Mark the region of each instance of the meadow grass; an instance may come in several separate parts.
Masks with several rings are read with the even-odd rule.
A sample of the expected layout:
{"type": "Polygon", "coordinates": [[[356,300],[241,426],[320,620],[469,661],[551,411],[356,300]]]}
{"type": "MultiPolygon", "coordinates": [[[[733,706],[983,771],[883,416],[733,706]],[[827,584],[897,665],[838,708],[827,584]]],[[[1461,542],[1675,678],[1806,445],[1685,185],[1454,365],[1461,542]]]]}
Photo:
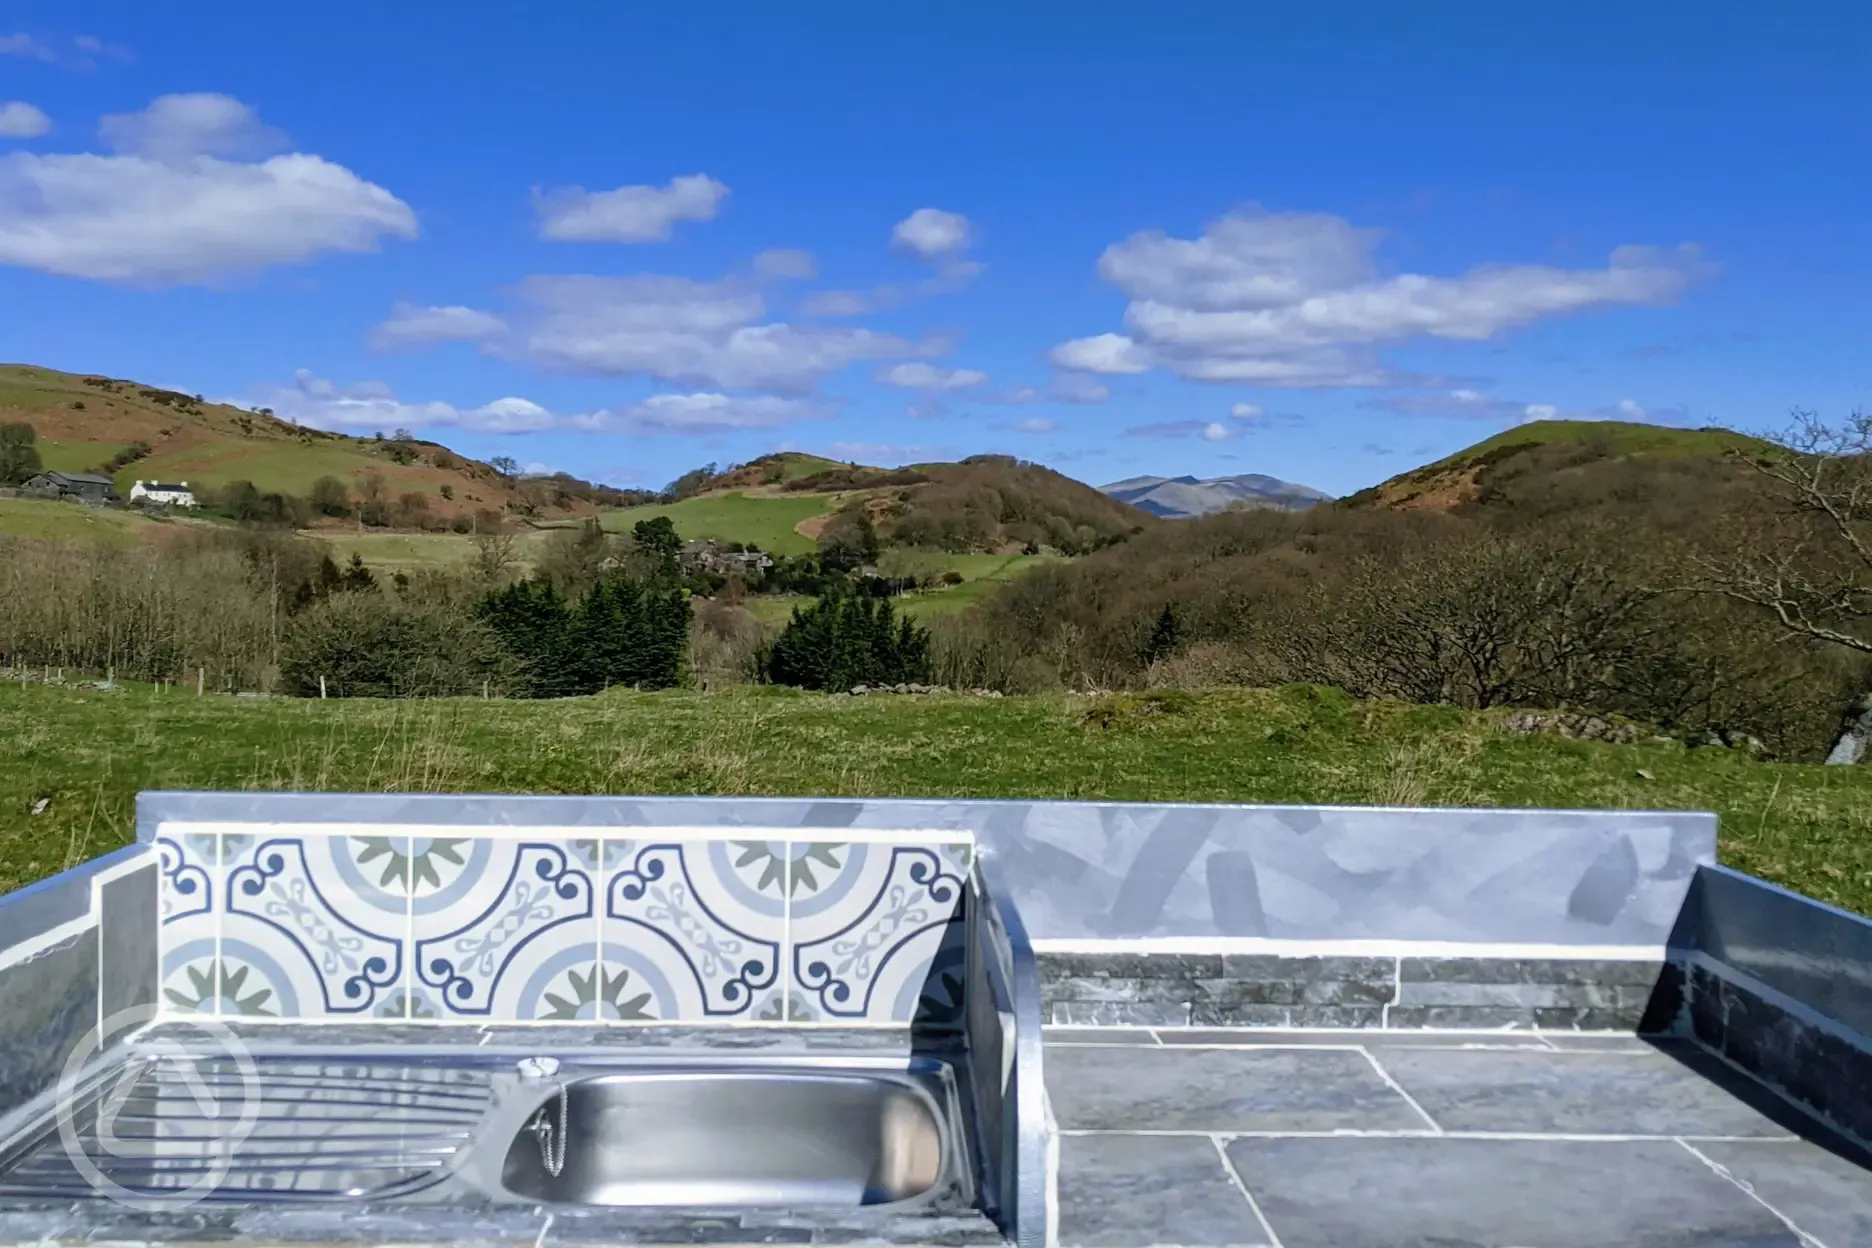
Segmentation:
{"type": "Polygon", "coordinates": [[[123,448],[117,444],[71,440],[65,441],[38,439],[36,445],[43,469],[72,473],[83,473],[106,463],[123,448]]]}
{"type": "Polygon", "coordinates": [[[1758,762],[1738,752],[1657,744],[1619,745],[1501,734],[1498,716],[1389,703],[1356,703],[1333,691],[1304,688],[1074,697],[833,697],[770,689],[609,695],[564,701],[447,700],[394,702],[251,699],[134,687],[112,692],[16,684],[0,686],[0,892],[126,844],[133,836],[133,795],[147,789],[875,796],[1707,810],[1720,814],[1724,862],[1839,905],[1872,913],[1872,769],[1758,762]]]}
{"type": "MultiPolygon", "coordinates": [[[[350,488],[361,473],[374,472],[389,477],[386,461],[352,445],[273,440],[242,441],[223,439],[170,451],[159,451],[127,467],[117,478],[120,492],[127,489],[133,478],[171,482],[187,481],[193,486],[221,486],[237,480],[247,480],[262,492],[280,492],[296,495],[306,494],[317,477],[333,476],[350,488]]],[[[401,488],[394,484],[390,488],[393,497],[401,488]]]]}
{"type": "Polygon", "coordinates": [[[667,515],[684,541],[708,538],[754,545],[769,553],[791,555],[810,554],[817,548],[814,540],[798,532],[796,526],[803,521],[832,511],[836,504],[836,496],[814,494],[757,495],[731,492],[698,496],[672,504],[659,504],[628,508],[606,513],[601,523],[607,531],[628,533],[637,522],[667,515]]]}
{"type": "Polygon", "coordinates": [[[0,497],[0,535],[52,540],[93,542],[124,548],[138,545],[161,523],[135,512],[84,505],[68,500],[0,497]]]}
{"type": "MultiPolygon", "coordinates": [[[[476,549],[474,536],[451,533],[401,533],[329,529],[309,533],[327,544],[335,561],[344,565],[355,552],[372,568],[403,570],[462,568],[474,556],[476,549]]],[[[514,556],[524,566],[529,566],[541,553],[551,534],[545,531],[523,532],[515,535],[514,556]]]]}

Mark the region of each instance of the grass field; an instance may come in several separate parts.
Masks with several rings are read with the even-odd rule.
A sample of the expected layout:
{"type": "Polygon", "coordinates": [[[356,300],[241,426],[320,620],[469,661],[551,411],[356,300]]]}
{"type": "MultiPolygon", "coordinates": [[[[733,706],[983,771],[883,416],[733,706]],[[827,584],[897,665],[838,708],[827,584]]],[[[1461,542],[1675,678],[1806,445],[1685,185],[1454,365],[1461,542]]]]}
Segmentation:
{"type": "MultiPolygon", "coordinates": [[[[355,552],[371,567],[398,570],[439,569],[466,564],[476,552],[473,536],[448,533],[397,533],[333,529],[317,531],[310,534],[329,545],[335,562],[346,563],[355,552]]],[[[524,562],[533,560],[550,536],[548,532],[533,531],[515,534],[514,556],[524,562]]]]}
{"type": "Polygon", "coordinates": [[[668,515],[685,541],[707,538],[752,544],[769,553],[791,555],[808,554],[816,549],[814,541],[795,530],[801,521],[833,511],[836,496],[807,494],[766,496],[731,492],[699,496],[673,504],[628,508],[607,513],[601,522],[607,531],[628,533],[637,522],[668,515]]]}
{"type": "Polygon", "coordinates": [[[1497,734],[1493,718],[1439,708],[1354,703],[1340,694],[1307,688],[1099,698],[834,698],[767,689],[721,694],[617,694],[559,702],[373,702],[260,700],[134,688],[111,692],[0,685],[0,892],[128,843],[136,791],[155,788],[761,795],[834,795],[1713,810],[1721,816],[1723,861],[1839,905],[1872,912],[1872,769],[1762,763],[1735,752],[1654,745],[1624,746],[1497,734]]]}
{"type": "Polygon", "coordinates": [[[135,546],[145,538],[152,527],[161,524],[135,512],[87,506],[70,501],[0,497],[0,535],[67,541],[93,541],[119,547],[135,546]]]}
{"type": "Polygon", "coordinates": [[[43,469],[73,473],[85,472],[94,467],[103,465],[123,448],[115,444],[74,440],[60,441],[41,439],[36,443],[43,469]]]}

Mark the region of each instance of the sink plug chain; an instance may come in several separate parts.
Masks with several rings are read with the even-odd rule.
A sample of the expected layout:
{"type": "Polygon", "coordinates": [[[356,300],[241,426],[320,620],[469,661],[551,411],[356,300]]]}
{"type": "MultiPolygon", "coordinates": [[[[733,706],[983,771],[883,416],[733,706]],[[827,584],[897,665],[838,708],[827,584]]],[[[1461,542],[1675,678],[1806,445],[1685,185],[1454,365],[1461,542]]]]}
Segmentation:
{"type": "Polygon", "coordinates": [[[537,1110],[529,1128],[539,1142],[543,1165],[550,1176],[556,1178],[562,1173],[567,1153],[569,1117],[569,1104],[566,1083],[558,1082],[557,1090],[558,1121],[556,1127],[548,1117],[546,1105],[537,1110]]]}

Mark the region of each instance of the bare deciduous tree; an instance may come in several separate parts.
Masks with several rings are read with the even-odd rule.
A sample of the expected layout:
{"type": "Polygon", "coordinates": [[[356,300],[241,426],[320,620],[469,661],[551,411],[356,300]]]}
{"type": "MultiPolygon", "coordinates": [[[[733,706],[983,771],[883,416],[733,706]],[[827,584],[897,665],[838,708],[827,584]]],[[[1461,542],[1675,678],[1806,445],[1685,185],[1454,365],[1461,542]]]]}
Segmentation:
{"type": "Polygon", "coordinates": [[[1696,555],[1692,588],[1765,609],[1789,633],[1872,655],[1872,415],[1855,411],[1842,425],[1830,425],[1810,411],[1796,411],[1788,429],[1774,439],[1774,449],[1758,454],[1736,453],[1759,474],[1769,505],[1736,534],[1729,550],[1696,555]]]}
{"type": "Polygon", "coordinates": [[[478,534],[474,540],[475,550],[471,560],[472,573],[479,583],[492,587],[500,587],[506,583],[508,571],[519,562],[516,539],[512,534],[500,532],[478,534]]]}

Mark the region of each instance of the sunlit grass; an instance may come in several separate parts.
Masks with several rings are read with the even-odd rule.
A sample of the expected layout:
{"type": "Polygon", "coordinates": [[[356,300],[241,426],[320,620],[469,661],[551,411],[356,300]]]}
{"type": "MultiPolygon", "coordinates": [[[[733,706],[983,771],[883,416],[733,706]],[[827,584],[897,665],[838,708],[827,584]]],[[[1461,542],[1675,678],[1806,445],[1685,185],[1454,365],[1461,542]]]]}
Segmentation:
{"type": "Polygon", "coordinates": [[[247,699],[141,687],[112,692],[0,685],[0,889],[13,888],[130,841],[135,793],[153,788],[946,797],[1712,810],[1720,814],[1725,862],[1837,904],[1872,912],[1872,771],[1757,762],[1738,752],[1657,744],[1620,745],[1501,735],[1492,717],[1391,703],[1357,704],[1333,692],[1301,689],[1101,697],[829,697],[763,689],[718,693],[615,694],[557,702],[457,700],[394,702],[247,699]]]}

